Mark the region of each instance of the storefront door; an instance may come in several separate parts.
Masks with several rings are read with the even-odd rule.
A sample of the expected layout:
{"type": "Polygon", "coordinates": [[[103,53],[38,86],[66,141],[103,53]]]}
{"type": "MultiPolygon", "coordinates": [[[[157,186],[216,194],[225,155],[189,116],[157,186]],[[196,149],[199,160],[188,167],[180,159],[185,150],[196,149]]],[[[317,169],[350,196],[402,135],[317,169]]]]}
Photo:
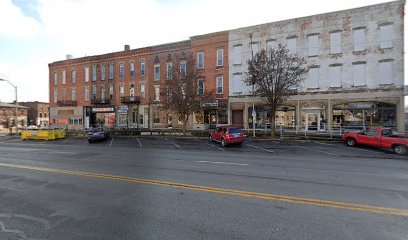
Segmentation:
{"type": "Polygon", "coordinates": [[[306,119],[305,126],[308,131],[312,130],[316,130],[320,129],[320,118],[318,113],[306,113],[306,119]]]}

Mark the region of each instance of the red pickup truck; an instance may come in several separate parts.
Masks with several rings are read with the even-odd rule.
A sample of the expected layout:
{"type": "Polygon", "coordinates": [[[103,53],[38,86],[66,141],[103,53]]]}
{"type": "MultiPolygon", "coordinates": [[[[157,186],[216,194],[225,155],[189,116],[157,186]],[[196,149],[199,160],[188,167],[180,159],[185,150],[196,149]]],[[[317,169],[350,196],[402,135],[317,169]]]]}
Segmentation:
{"type": "Polygon", "coordinates": [[[403,155],[407,154],[408,150],[408,139],[407,137],[395,135],[391,129],[385,128],[371,128],[371,129],[357,133],[345,133],[343,136],[343,141],[345,141],[348,146],[353,147],[358,144],[387,149],[393,149],[395,153],[400,154],[398,155],[403,155]]]}

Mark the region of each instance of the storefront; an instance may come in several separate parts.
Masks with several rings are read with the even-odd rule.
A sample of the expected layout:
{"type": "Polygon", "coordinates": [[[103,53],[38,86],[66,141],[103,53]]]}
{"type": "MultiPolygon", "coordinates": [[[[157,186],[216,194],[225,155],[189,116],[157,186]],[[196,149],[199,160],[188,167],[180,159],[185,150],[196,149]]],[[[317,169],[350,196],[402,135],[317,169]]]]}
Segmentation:
{"type": "Polygon", "coordinates": [[[90,127],[107,128],[114,128],[115,126],[116,120],[115,111],[114,107],[93,107],[91,108],[90,121],[90,127]]]}
{"type": "Polygon", "coordinates": [[[194,129],[212,129],[219,125],[227,125],[228,123],[227,100],[221,99],[215,99],[217,100],[212,100],[202,103],[202,111],[196,112],[194,115],[194,129]]]}
{"type": "MultiPolygon", "coordinates": [[[[285,128],[296,128],[296,112],[294,106],[285,105],[280,107],[276,110],[275,117],[275,126],[277,127],[281,126],[285,128]]],[[[258,129],[271,128],[272,119],[271,114],[269,107],[260,105],[262,106],[255,106],[256,119],[255,126],[258,129]]],[[[248,108],[248,122],[249,127],[251,130],[253,125],[252,112],[252,106],[248,108]]]]}
{"type": "Polygon", "coordinates": [[[396,104],[393,104],[381,102],[352,102],[348,103],[340,104],[333,106],[333,127],[348,126],[358,126],[363,128],[370,127],[389,127],[396,128],[397,124],[397,109],[396,104]]]}
{"type": "Polygon", "coordinates": [[[302,126],[308,131],[325,131],[327,127],[326,112],[326,105],[323,103],[318,102],[316,103],[308,103],[303,105],[301,110],[301,118],[302,126]]]}

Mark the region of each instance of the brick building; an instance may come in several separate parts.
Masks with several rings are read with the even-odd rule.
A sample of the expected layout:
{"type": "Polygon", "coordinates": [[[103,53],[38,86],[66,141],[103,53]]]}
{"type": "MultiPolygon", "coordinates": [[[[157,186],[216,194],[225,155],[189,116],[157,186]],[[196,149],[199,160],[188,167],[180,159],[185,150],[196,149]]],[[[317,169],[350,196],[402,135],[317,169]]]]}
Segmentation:
{"type": "Polygon", "coordinates": [[[191,53],[197,61],[197,68],[204,76],[200,84],[201,89],[210,89],[216,92],[215,99],[203,104],[203,110],[194,114],[187,127],[195,129],[208,129],[220,124],[236,124],[250,129],[252,125],[252,102],[255,102],[257,129],[269,126],[271,117],[259,99],[252,97],[251,88],[242,81],[246,71],[248,59],[261,49],[272,48],[280,43],[286,44],[290,53],[306,59],[309,71],[307,76],[296,96],[292,96],[278,111],[276,124],[286,127],[323,131],[345,124],[360,124],[366,126],[388,126],[402,130],[404,125],[404,99],[403,94],[404,74],[403,42],[404,30],[404,0],[370,6],[269,23],[221,32],[190,37],[190,40],[130,50],[126,45],[124,51],[61,61],[49,63],[50,105],[51,123],[83,128],[93,125],[103,125],[107,127],[154,128],[176,127],[180,124],[175,114],[160,111],[160,92],[172,55],[182,52],[191,53]]]}
{"type": "Polygon", "coordinates": [[[34,125],[40,127],[47,128],[49,125],[49,103],[35,101],[33,102],[21,102],[19,103],[20,105],[28,107],[28,116],[27,125],[34,125]]]}
{"type": "MultiPolygon", "coordinates": [[[[8,129],[14,127],[15,127],[14,121],[15,117],[15,109],[16,105],[13,103],[8,103],[0,102],[0,129],[8,129]]],[[[18,126],[19,128],[23,128],[27,126],[28,114],[28,107],[17,105],[17,120],[18,126]]]]}

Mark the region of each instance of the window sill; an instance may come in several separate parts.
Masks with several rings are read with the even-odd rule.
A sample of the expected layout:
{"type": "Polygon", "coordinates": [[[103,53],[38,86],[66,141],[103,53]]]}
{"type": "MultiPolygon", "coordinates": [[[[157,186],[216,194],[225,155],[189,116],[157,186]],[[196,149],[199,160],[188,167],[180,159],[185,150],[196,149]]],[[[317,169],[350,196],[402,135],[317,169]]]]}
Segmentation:
{"type": "Polygon", "coordinates": [[[313,56],[313,58],[318,57],[320,56],[318,55],[311,55],[307,56],[312,58],[313,56]]]}
{"type": "Polygon", "coordinates": [[[395,47],[392,46],[390,47],[379,47],[380,50],[391,50],[395,47]]]}
{"type": "Polygon", "coordinates": [[[338,86],[340,87],[329,87],[330,90],[335,90],[342,89],[342,86],[338,86]]]}
{"type": "Polygon", "coordinates": [[[367,49],[363,49],[365,50],[359,50],[351,52],[356,55],[361,54],[362,54],[366,53],[367,49]]]}

